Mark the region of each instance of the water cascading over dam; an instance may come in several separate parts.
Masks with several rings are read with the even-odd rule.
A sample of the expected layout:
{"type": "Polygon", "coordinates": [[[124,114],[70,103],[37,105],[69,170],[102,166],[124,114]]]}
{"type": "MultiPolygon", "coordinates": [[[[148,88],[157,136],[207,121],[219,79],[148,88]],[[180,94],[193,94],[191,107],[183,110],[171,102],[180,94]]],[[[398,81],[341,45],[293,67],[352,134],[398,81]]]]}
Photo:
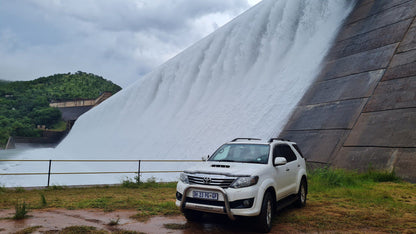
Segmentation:
{"type": "MultiPolygon", "coordinates": [[[[148,74],[129,87],[123,90],[79,118],[71,132],[57,148],[47,153],[54,159],[198,159],[211,153],[221,144],[236,137],[255,137],[264,139],[277,136],[284,126],[293,110],[320,71],[320,65],[345,18],[354,6],[354,1],[346,0],[265,0],[148,74]]],[[[59,177],[55,183],[66,184],[76,183],[69,178],[59,177]]],[[[121,181],[87,181],[93,183],[120,182],[121,181]]]]}

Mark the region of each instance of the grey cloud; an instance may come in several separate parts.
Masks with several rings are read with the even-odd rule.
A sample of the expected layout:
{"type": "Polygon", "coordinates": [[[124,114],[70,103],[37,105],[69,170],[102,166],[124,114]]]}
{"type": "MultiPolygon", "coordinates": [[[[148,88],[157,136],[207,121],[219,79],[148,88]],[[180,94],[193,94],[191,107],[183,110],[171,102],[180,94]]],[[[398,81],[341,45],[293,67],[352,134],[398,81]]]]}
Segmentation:
{"type": "Polygon", "coordinates": [[[72,17],[84,22],[93,24],[100,28],[113,31],[132,30],[132,31],[153,29],[157,29],[167,31],[177,30],[187,24],[187,22],[207,14],[220,12],[225,13],[229,12],[234,15],[242,10],[247,9],[249,5],[246,1],[236,0],[196,0],[177,0],[173,1],[159,0],[133,0],[115,1],[111,0],[67,1],[55,1],[33,0],[33,3],[47,11],[60,17],[72,17]]]}
{"type": "Polygon", "coordinates": [[[26,80],[57,73],[74,72],[78,70],[95,73],[113,81],[125,87],[140,77],[215,29],[219,25],[231,19],[249,7],[247,1],[239,0],[126,0],[121,1],[105,0],[44,0],[6,1],[0,0],[0,57],[4,60],[0,64],[0,79],[17,80],[26,80]]]}

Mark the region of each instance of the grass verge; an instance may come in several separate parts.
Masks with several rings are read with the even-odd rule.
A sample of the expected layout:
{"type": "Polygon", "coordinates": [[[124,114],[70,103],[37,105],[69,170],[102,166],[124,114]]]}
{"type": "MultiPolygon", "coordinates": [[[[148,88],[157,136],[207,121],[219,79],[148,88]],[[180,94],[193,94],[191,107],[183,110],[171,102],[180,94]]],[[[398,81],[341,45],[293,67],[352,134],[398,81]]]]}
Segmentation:
{"type": "MultiPolygon", "coordinates": [[[[279,212],[273,221],[278,230],[290,230],[300,232],[382,232],[405,233],[416,233],[416,185],[401,181],[394,173],[380,172],[370,170],[364,174],[355,172],[333,169],[319,169],[309,173],[308,179],[309,187],[307,206],[302,209],[289,208],[279,212]]],[[[30,205],[29,209],[56,208],[77,209],[96,208],[108,211],[123,209],[137,210],[136,218],[143,220],[155,215],[180,215],[179,209],[175,205],[175,191],[176,183],[160,183],[150,182],[141,184],[127,183],[121,186],[115,186],[84,188],[51,187],[51,189],[22,191],[13,189],[3,189],[0,198],[0,209],[11,209],[17,199],[30,205]]],[[[182,228],[174,226],[169,228],[182,228]]]]}
{"type": "Polygon", "coordinates": [[[324,232],[328,230],[338,232],[379,232],[402,233],[416,233],[416,190],[416,185],[401,181],[394,173],[370,170],[365,173],[360,173],[338,169],[329,169],[323,168],[309,173],[309,184],[308,205],[303,209],[287,209],[282,211],[274,221],[277,225],[288,226],[302,232],[324,232]]]}
{"type": "Polygon", "coordinates": [[[176,183],[158,183],[151,182],[147,183],[141,183],[130,187],[122,186],[91,187],[89,188],[67,188],[63,186],[53,187],[49,189],[37,190],[25,190],[5,189],[0,197],[0,209],[11,209],[15,204],[16,199],[19,201],[24,201],[26,205],[30,203],[30,207],[25,207],[25,209],[61,208],[72,209],[81,209],[94,208],[101,209],[105,211],[111,211],[119,209],[134,209],[138,211],[136,218],[144,220],[151,216],[158,215],[176,215],[181,214],[175,205],[175,193],[176,183]]]}

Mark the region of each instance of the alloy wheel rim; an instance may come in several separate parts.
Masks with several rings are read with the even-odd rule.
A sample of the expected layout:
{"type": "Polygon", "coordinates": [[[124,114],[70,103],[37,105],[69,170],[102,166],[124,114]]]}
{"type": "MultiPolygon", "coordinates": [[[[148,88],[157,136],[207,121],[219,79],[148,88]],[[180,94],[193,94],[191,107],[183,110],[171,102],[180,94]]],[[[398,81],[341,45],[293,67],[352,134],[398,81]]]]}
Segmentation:
{"type": "Polygon", "coordinates": [[[271,223],[272,213],[272,207],[270,199],[267,203],[267,209],[266,213],[267,211],[266,217],[266,221],[268,225],[271,223]]]}
{"type": "Polygon", "coordinates": [[[301,202],[304,203],[306,199],[306,193],[304,185],[302,185],[301,188],[301,202]]]}

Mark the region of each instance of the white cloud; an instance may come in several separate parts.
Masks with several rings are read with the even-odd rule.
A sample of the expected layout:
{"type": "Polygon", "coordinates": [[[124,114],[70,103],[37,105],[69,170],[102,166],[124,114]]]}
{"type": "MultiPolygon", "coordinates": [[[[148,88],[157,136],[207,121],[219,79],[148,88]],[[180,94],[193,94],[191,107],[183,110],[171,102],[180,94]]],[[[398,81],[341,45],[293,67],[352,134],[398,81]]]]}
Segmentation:
{"type": "Polygon", "coordinates": [[[74,72],[80,70],[97,74],[116,83],[125,87],[141,76],[216,29],[248,8],[255,3],[251,0],[246,1],[236,0],[206,0],[202,1],[188,0],[126,0],[122,1],[102,0],[73,0],[69,1],[53,0],[29,0],[27,1],[3,1],[0,10],[0,56],[3,60],[0,64],[0,79],[15,80],[29,80],[58,73],[74,72]]]}

